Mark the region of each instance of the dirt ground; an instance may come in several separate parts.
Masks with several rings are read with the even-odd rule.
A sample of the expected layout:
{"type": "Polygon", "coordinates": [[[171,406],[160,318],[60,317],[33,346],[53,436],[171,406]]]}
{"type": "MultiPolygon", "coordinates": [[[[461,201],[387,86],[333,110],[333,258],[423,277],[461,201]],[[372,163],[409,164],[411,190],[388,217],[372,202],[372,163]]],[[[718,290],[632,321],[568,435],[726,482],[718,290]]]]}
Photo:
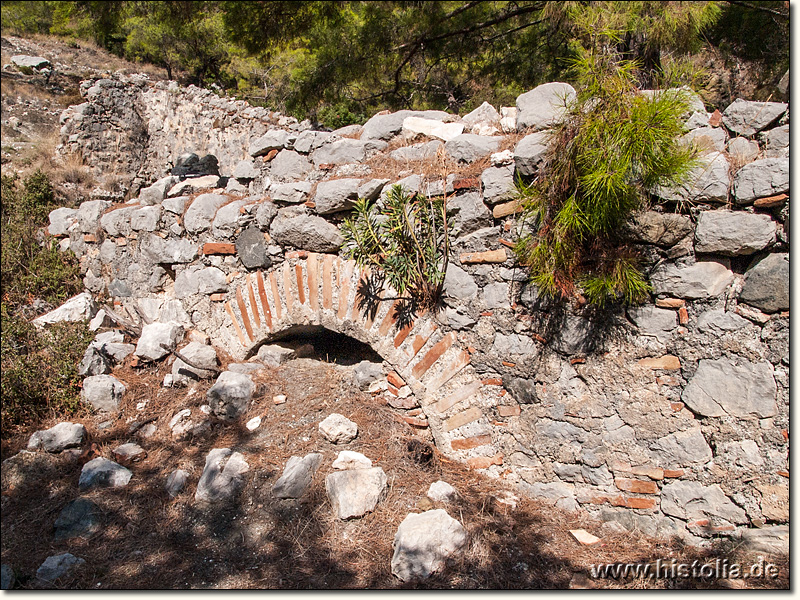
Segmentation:
{"type": "MultiPolygon", "coordinates": [[[[745,563],[755,561],[724,542],[713,551],[684,547],[678,542],[655,541],[641,534],[612,532],[590,519],[517,495],[516,508],[501,500],[513,490],[447,459],[426,442],[424,434],[399,420],[381,398],[357,390],[351,367],[302,358],[276,369],[266,368],[256,376],[258,397],[245,417],[233,424],[214,421],[208,433],[182,442],[172,438],[167,423],[179,409],[203,405],[209,381],[180,389],[160,387],[169,364],[145,368],[121,367],[114,374],[128,386],[118,418],[105,431],[97,428],[106,417],[87,414],[71,420],[84,423],[90,433],[83,456],[29,455],[28,466],[11,474],[4,464],[2,500],[2,562],[14,566],[21,589],[39,588],[34,572],[47,556],[69,552],[87,561],[70,576],[56,583],[59,589],[261,589],[423,588],[512,589],[589,587],[694,589],[740,587],[737,580],[646,579],[596,580],[590,577],[590,565],[602,563],[694,562],[713,563],[718,557],[745,563]],[[463,523],[469,534],[469,547],[441,573],[426,581],[406,584],[391,575],[392,540],[406,514],[440,507],[463,523]],[[388,492],[373,513],[346,522],[335,517],[323,483],[339,450],[361,451],[388,474],[388,492]],[[241,452],[250,466],[245,486],[234,502],[202,506],[194,501],[194,492],[209,449],[224,447],[241,452]],[[98,455],[111,459],[114,447],[134,440],[148,452],[146,458],[130,467],[134,474],[126,488],[79,491],[77,483],[83,463],[98,455]],[[101,530],[88,539],[54,541],[53,526],[63,506],[80,495],[101,507],[101,530]],[[277,500],[270,491],[290,456],[320,451],[324,458],[309,491],[299,500],[277,500]],[[357,422],[360,435],[350,444],[335,447],[320,436],[317,423],[334,411],[357,422]],[[425,495],[430,484],[440,479],[450,482],[460,493],[455,503],[432,503],[425,495]],[[185,491],[172,500],[164,489],[167,474],[179,467],[192,473],[185,491]],[[131,425],[154,417],[158,430],[149,438],[128,434],[131,425]],[[603,540],[592,547],[580,546],[568,532],[582,527],[603,540]],[[253,416],[262,416],[262,426],[250,433],[243,424],[253,416]],[[273,396],[286,394],[286,403],[275,406],[273,396]]],[[[779,580],[748,580],[747,587],[788,587],[788,562],[769,558],[781,568],[779,580]]],[[[28,435],[19,435],[4,447],[3,459],[23,448],[28,435]]]]}

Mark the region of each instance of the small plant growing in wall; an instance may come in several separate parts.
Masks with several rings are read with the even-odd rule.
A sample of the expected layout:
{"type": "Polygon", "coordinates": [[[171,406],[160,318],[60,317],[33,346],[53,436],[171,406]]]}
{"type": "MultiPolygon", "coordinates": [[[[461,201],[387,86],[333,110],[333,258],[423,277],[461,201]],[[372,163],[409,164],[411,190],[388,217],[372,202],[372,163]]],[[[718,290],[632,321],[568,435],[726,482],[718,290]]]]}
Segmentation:
{"type": "MultiPolygon", "coordinates": [[[[441,297],[449,253],[448,229],[453,225],[447,219],[447,198],[428,198],[416,193],[410,193],[400,186],[393,186],[384,198],[372,204],[364,199],[359,199],[355,206],[353,217],[344,221],[341,230],[345,241],[343,249],[345,256],[356,261],[359,266],[371,269],[375,278],[371,288],[377,290],[385,280],[397,293],[398,297],[380,299],[401,301],[397,309],[399,323],[403,325],[404,317],[417,311],[435,308],[441,297]]],[[[377,300],[377,294],[363,290],[359,293],[363,298],[377,300]]]]}
{"type": "Polygon", "coordinates": [[[577,97],[569,107],[563,120],[551,130],[548,150],[538,176],[531,184],[518,186],[526,217],[524,229],[515,249],[519,261],[530,269],[530,280],[544,293],[552,297],[568,298],[582,293],[589,302],[601,305],[610,300],[634,304],[645,299],[651,288],[639,266],[635,249],[622,237],[622,226],[633,213],[647,206],[651,189],[658,185],[669,186],[679,184],[695,165],[694,150],[680,143],[679,138],[684,133],[682,117],[688,109],[687,95],[674,89],[647,95],[641,94],[636,87],[636,63],[620,58],[611,44],[590,49],[580,48],[574,63],[577,97]]]}

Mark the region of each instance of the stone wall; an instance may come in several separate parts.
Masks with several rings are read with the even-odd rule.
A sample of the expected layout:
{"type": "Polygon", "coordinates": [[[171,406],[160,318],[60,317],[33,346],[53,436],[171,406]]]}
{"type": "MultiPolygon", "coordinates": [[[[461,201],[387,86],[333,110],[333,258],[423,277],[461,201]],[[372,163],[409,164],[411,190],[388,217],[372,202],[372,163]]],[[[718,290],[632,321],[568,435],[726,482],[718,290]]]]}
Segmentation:
{"type": "Polygon", "coordinates": [[[518,230],[513,176],[535,176],[544,150],[544,131],[560,113],[559,99],[573,92],[566,84],[547,84],[520,96],[515,107],[496,110],[487,104],[463,117],[435,111],[378,114],[361,126],[330,132],[312,130],[310,125],[202,90],[121,78],[85,82],[86,103],[64,111],[62,152],[81,152],[97,170],[136,173],[132,189],[149,184],[125,204],[91,199],[78,208],[53,211],[49,232],[80,258],[87,289],[133,321],[173,322],[208,335],[212,345],[239,360],[254,359],[260,346],[299,325],[320,325],[367,342],[385,359],[386,383],[375,388],[410,426],[430,431],[441,451],[561,507],[578,510],[653,534],[678,534],[690,541],[788,523],[789,326],[788,277],[788,106],[737,100],[722,113],[709,114],[696,98],[685,137],[704,148],[701,165],[684,188],[654,190],[663,201],[630,221],[627,235],[640,246],[654,289],[651,303],[627,310],[555,305],[538,296],[508,250],[518,230]],[[390,302],[382,302],[377,314],[365,313],[355,298],[361,270],[340,256],[339,224],[358,196],[378,200],[394,183],[433,196],[447,191],[454,220],[452,265],[447,270],[445,309],[398,330],[390,302]],[[215,154],[219,167],[202,168],[205,154],[215,154]]]}

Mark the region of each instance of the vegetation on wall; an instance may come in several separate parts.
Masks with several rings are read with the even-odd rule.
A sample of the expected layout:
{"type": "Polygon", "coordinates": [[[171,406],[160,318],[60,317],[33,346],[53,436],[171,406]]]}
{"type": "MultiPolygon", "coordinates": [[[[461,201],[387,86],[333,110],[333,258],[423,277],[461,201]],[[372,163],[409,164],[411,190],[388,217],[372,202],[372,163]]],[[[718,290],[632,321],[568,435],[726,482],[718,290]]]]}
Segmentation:
{"type": "MultiPolygon", "coordinates": [[[[552,297],[566,298],[581,294],[590,302],[601,305],[608,301],[639,302],[647,297],[650,287],[638,266],[636,251],[621,238],[622,227],[631,214],[647,206],[650,191],[655,186],[679,183],[695,165],[693,148],[678,142],[684,130],[682,116],[690,112],[687,95],[673,89],[649,95],[640,94],[637,87],[638,62],[623,59],[614,44],[597,44],[578,49],[573,65],[577,87],[577,99],[569,106],[563,121],[550,131],[547,155],[537,178],[521,190],[528,226],[515,248],[519,261],[530,268],[531,280],[543,292],[552,297]]],[[[616,41],[621,37],[608,30],[603,34],[607,40],[616,41]]]]}

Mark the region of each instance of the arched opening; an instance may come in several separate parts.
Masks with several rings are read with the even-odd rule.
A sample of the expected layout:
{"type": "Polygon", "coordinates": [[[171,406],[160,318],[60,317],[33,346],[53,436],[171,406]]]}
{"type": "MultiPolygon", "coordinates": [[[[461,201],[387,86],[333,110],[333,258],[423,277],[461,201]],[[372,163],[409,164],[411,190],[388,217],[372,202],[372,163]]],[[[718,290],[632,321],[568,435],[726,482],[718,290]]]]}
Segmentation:
{"type": "Polygon", "coordinates": [[[318,325],[295,325],[269,337],[251,351],[251,356],[257,354],[258,350],[262,345],[271,344],[286,345],[294,348],[309,345],[313,347],[313,352],[304,353],[306,357],[350,367],[365,360],[377,363],[383,362],[383,358],[369,345],[345,334],[339,333],[318,325]]]}

